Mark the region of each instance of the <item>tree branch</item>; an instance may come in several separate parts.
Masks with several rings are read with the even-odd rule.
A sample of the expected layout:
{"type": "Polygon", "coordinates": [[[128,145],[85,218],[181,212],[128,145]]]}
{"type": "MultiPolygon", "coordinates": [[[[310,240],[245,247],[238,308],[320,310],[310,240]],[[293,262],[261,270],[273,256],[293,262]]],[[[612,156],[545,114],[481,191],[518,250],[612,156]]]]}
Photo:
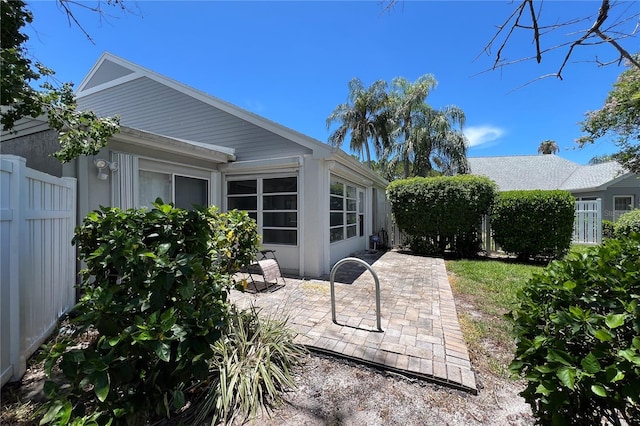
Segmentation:
{"type": "Polygon", "coordinates": [[[534,40],[536,47],[536,57],[537,63],[541,63],[542,57],[540,50],[540,36],[537,17],[534,10],[533,5],[533,0],[525,0],[529,5],[529,9],[531,17],[534,34],[534,40]]]}

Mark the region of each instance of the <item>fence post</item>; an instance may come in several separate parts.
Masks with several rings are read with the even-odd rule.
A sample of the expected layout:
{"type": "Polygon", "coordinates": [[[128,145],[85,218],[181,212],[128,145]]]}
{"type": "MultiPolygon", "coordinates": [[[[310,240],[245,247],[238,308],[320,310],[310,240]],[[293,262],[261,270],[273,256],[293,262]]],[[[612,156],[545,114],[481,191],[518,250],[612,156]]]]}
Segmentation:
{"type": "Polygon", "coordinates": [[[10,277],[9,282],[9,343],[10,347],[9,356],[13,373],[10,380],[19,380],[24,374],[26,370],[26,360],[23,356],[22,345],[21,306],[21,291],[20,287],[22,268],[29,265],[21,265],[21,259],[24,263],[25,257],[23,253],[24,247],[24,219],[26,208],[26,199],[20,195],[26,191],[25,185],[26,159],[11,155],[3,155],[3,159],[11,163],[12,167],[10,182],[9,204],[11,211],[11,217],[9,244],[10,249],[9,258],[10,277]]]}
{"type": "Polygon", "coordinates": [[[483,227],[482,231],[484,238],[483,237],[484,243],[484,248],[486,253],[488,254],[492,251],[491,236],[490,215],[483,215],[483,219],[482,223],[483,227]]]}
{"type": "MultiPolygon", "coordinates": [[[[72,213],[69,220],[66,222],[68,227],[65,232],[65,235],[71,235],[72,239],[75,233],[75,229],[77,222],[77,182],[76,178],[64,177],[62,179],[70,184],[71,189],[67,194],[66,204],[72,213]]],[[[70,258],[63,264],[69,264],[76,265],[71,274],[68,278],[71,283],[79,284],[79,277],[75,272],[78,270],[77,263],[76,247],[70,243],[68,247],[68,255],[70,258]]],[[[76,286],[74,285],[69,287],[69,294],[70,300],[76,301],[76,286]]]]}

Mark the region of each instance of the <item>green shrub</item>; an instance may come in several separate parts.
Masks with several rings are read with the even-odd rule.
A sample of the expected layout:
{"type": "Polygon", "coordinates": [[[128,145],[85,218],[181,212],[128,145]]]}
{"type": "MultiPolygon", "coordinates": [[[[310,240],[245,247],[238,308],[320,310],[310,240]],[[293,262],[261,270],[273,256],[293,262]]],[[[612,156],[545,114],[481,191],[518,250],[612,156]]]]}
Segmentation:
{"type": "Polygon", "coordinates": [[[517,254],[520,258],[527,259],[533,257],[560,258],[567,253],[571,245],[575,215],[575,200],[569,192],[556,190],[550,191],[533,190],[529,191],[509,191],[500,193],[493,208],[491,218],[491,226],[495,242],[506,252],[517,254]]]}
{"type": "Polygon", "coordinates": [[[442,253],[448,246],[460,255],[475,255],[479,249],[479,228],[483,215],[489,211],[495,197],[496,185],[486,177],[464,175],[462,176],[422,178],[422,177],[393,181],[388,185],[387,194],[391,203],[394,219],[399,229],[407,235],[411,249],[419,253],[442,253]]]}
{"type": "Polygon", "coordinates": [[[201,424],[208,418],[213,418],[212,424],[232,424],[236,418],[245,420],[256,415],[259,409],[270,409],[281,400],[281,391],[296,388],[291,369],[301,363],[306,350],[300,345],[294,342],[295,334],[287,326],[287,320],[259,316],[259,311],[253,308],[232,314],[227,330],[222,338],[213,345],[214,354],[211,363],[212,375],[203,398],[193,409],[195,419],[188,423],[201,424]]]}
{"type": "Polygon", "coordinates": [[[256,225],[245,213],[218,214],[215,208],[189,211],[177,209],[158,200],[152,209],[126,210],[105,207],[88,215],[74,237],[80,259],[86,263],[79,289],[82,297],[72,312],[77,330],[72,340],[56,342],[52,347],[46,365],[49,374],[56,362],[71,385],[62,389],[52,381],[46,382],[45,391],[53,397],[44,420],[63,424],[70,418],[97,418],[101,423],[114,418],[116,423],[138,424],[154,416],[168,417],[186,404],[184,387],[209,377],[209,360],[214,354],[212,347],[219,339],[229,317],[228,289],[233,284],[229,273],[255,251],[258,241],[256,225]],[[88,343],[85,347],[71,347],[83,334],[88,343]],[[85,404],[93,408],[92,412],[85,412],[85,404]]]}
{"type": "Polygon", "coordinates": [[[640,308],[640,233],[620,239],[610,239],[584,253],[568,255],[563,261],[554,261],[540,274],[533,276],[520,295],[521,303],[509,316],[514,320],[517,349],[509,369],[527,379],[527,387],[521,394],[532,407],[534,414],[541,424],[563,424],[600,425],[605,417],[612,424],[618,424],[621,417],[629,424],[637,424],[640,417],[640,308]]]}
{"type": "Polygon", "coordinates": [[[614,238],[615,236],[615,230],[614,232],[615,223],[611,221],[607,220],[602,220],[602,237],[603,239],[614,238]]]}
{"type": "Polygon", "coordinates": [[[615,222],[614,227],[614,235],[617,237],[629,236],[632,232],[640,233],[640,209],[636,209],[623,214],[619,217],[617,222],[615,222]]]}

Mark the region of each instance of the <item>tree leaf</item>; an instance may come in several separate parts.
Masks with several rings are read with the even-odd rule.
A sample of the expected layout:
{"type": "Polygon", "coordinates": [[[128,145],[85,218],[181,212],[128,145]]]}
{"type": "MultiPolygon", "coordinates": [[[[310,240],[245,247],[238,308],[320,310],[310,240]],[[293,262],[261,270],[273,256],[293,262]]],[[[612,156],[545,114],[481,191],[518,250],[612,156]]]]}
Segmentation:
{"type": "Polygon", "coordinates": [[[100,402],[104,402],[108,395],[110,388],[110,379],[109,374],[105,371],[100,371],[95,373],[94,378],[94,391],[97,397],[100,402]]]}
{"type": "Polygon", "coordinates": [[[628,349],[620,350],[618,351],[618,355],[622,357],[628,361],[633,363],[637,365],[640,365],[640,357],[634,349],[630,348],[628,349]]]}
{"type": "Polygon", "coordinates": [[[595,394],[601,397],[606,397],[607,395],[606,389],[602,386],[597,384],[595,384],[591,386],[591,391],[595,394]]]}
{"type": "Polygon", "coordinates": [[[174,409],[179,410],[186,404],[186,399],[184,393],[180,390],[179,389],[174,391],[172,396],[173,396],[172,404],[174,408],[174,409]]]}
{"type": "Polygon", "coordinates": [[[606,316],[605,323],[610,329],[616,328],[624,324],[624,322],[626,315],[624,314],[611,314],[606,316]]]}
{"type": "Polygon", "coordinates": [[[567,352],[551,349],[549,349],[547,355],[547,360],[553,362],[558,362],[567,366],[572,366],[572,361],[571,357],[567,352]]]}
{"type": "Polygon", "coordinates": [[[610,341],[614,338],[612,336],[607,330],[603,329],[598,329],[594,334],[595,337],[602,342],[605,342],[610,341]]]}
{"type": "Polygon", "coordinates": [[[572,390],[574,390],[575,376],[576,373],[574,367],[561,367],[556,374],[558,378],[559,378],[563,385],[572,390]]]}
{"type": "Polygon", "coordinates": [[[593,374],[597,373],[601,371],[601,366],[596,356],[591,352],[581,361],[582,368],[589,373],[593,374]]]}
{"type": "Polygon", "coordinates": [[[157,342],[155,349],[156,354],[161,360],[165,362],[169,362],[170,360],[170,346],[167,344],[163,342],[157,342]]]}
{"type": "Polygon", "coordinates": [[[537,394],[541,394],[547,396],[550,394],[550,390],[548,389],[547,389],[541,382],[536,389],[535,393],[537,394]]]}

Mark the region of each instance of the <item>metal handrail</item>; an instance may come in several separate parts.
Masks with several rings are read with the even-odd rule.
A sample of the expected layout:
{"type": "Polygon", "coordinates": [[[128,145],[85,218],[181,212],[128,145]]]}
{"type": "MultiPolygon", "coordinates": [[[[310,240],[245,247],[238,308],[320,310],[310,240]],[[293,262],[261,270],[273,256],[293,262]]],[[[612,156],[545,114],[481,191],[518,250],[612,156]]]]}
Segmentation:
{"type": "Polygon", "coordinates": [[[352,262],[360,263],[368,269],[374,277],[376,294],[376,310],[377,328],[379,331],[383,331],[381,327],[380,304],[381,306],[380,297],[380,286],[378,276],[370,265],[365,261],[361,259],[353,257],[349,257],[340,260],[332,267],[330,275],[331,302],[332,314],[332,321],[337,324],[335,304],[335,294],[334,281],[335,275],[340,266],[347,263],[352,262]]]}

